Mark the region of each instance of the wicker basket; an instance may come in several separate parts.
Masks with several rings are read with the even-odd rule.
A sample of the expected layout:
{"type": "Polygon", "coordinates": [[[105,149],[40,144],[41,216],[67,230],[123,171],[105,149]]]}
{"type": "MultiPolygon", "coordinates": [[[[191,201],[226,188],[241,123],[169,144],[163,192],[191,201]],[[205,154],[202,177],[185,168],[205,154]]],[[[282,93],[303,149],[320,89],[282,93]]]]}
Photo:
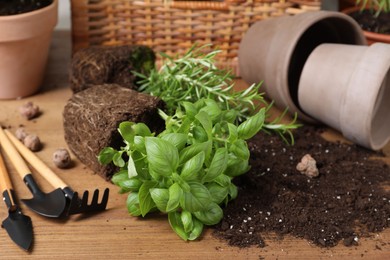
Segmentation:
{"type": "Polygon", "coordinates": [[[92,45],[112,45],[141,44],[149,46],[157,52],[163,52],[169,55],[181,54],[196,43],[200,45],[211,43],[211,48],[219,48],[221,52],[217,58],[217,64],[220,68],[231,69],[233,73],[238,74],[237,53],[239,44],[242,36],[253,22],[275,16],[289,15],[308,10],[319,10],[321,1],[251,0],[188,1],[138,0],[71,0],[72,14],[72,29],[73,51],[92,45]]]}

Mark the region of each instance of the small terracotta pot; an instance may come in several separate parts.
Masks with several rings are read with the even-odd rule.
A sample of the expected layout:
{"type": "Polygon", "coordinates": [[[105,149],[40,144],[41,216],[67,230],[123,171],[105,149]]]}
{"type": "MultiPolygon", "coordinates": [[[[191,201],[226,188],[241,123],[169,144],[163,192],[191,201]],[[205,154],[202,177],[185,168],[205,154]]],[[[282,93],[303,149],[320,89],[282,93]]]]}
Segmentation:
{"type": "Polygon", "coordinates": [[[38,90],[42,82],[47,61],[50,45],[52,32],[57,22],[58,10],[58,0],[54,0],[52,4],[48,6],[38,10],[22,14],[6,16],[0,16],[0,77],[1,81],[0,88],[0,99],[13,99],[31,95],[38,90]]]}
{"type": "Polygon", "coordinates": [[[367,148],[375,150],[381,149],[390,140],[390,118],[389,114],[390,108],[390,44],[376,43],[370,46],[359,46],[335,44],[323,44],[317,47],[308,58],[302,72],[298,92],[300,106],[305,113],[338,130],[348,139],[367,148]]]}
{"type": "MultiPolygon", "coordinates": [[[[390,43],[390,35],[386,34],[382,34],[368,31],[363,30],[363,33],[367,40],[367,43],[370,45],[377,42],[388,43],[390,43]]],[[[352,7],[344,9],[342,12],[348,15],[361,10],[361,7],[357,6],[356,7],[352,7]]]]}
{"type": "Polygon", "coordinates": [[[321,11],[315,12],[308,12],[292,16],[286,16],[267,19],[257,22],[251,26],[244,36],[240,44],[238,56],[239,62],[240,74],[244,80],[251,84],[263,81],[262,88],[270,99],[274,100],[276,105],[283,108],[288,107],[290,112],[298,112],[299,118],[309,121],[313,120],[303,113],[298,104],[298,86],[301,73],[306,60],[314,48],[323,43],[337,43],[357,45],[365,45],[366,41],[359,26],[352,18],[345,14],[337,12],[321,11]]]}

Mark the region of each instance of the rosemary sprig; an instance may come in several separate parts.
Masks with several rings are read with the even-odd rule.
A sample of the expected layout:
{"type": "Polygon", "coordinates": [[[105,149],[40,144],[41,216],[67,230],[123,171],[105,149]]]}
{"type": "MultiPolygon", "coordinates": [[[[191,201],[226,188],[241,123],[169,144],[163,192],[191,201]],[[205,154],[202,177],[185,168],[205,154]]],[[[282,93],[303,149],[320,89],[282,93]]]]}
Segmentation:
{"type": "MultiPolygon", "coordinates": [[[[159,70],[154,69],[147,75],[134,72],[139,79],[139,91],[147,93],[151,95],[160,97],[166,104],[166,113],[172,116],[182,101],[195,102],[203,98],[210,99],[217,101],[221,109],[233,111],[237,116],[237,124],[243,122],[255,112],[260,106],[270,108],[272,104],[268,104],[260,90],[261,83],[251,85],[247,89],[240,91],[234,90],[234,77],[230,72],[220,69],[215,66],[215,58],[220,52],[218,49],[207,53],[203,50],[211,45],[204,45],[199,48],[195,45],[181,57],[175,58],[163,53],[160,54],[163,59],[163,64],[159,70]]],[[[281,124],[280,120],[273,121],[265,125],[265,129],[276,131],[284,138],[285,134],[289,135],[289,139],[293,142],[292,134],[290,130],[299,127],[296,123],[296,117],[289,125],[281,124]]]]}

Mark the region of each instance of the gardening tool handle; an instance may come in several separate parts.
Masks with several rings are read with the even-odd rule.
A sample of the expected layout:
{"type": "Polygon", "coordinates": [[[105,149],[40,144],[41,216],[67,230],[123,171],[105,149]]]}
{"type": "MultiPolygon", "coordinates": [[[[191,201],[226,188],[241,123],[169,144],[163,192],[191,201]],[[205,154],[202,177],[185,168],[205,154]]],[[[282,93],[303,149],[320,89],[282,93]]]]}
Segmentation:
{"type": "Polygon", "coordinates": [[[4,152],[8,155],[9,159],[12,163],[16,169],[20,176],[22,180],[24,179],[25,175],[29,174],[31,172],[25,161],[23,159],[12,144],[5,134],[5,131],[8,131],[0,127],[0,143],[2,147],[4,152]]]}
{"type": "Polygon", "coordinates": [[[38,173],[43,177],[54,187],[63,189],[67,187],[66,183],[61,180],[49,167],[40,160],[38,156],[37,156],[23,144],[12,134],[8,130],[4,130],[5,133],[8,138],[23,157],[33,168],[35,168],[38,173]]]}
{"type": "Polygon", "coordinates": [[[5,197],[4,191],[8,193],[8,202],[5,203],[10,203],[9,207],[10,206],[15,205],[15,201],[14,203],[13,198],[12,192],[13,188],[11,180],[10,180],[8,172],[4,162],[3,156],[2,155],[0,151],[0,188],[3,193],[4,199],[5,197]]]}

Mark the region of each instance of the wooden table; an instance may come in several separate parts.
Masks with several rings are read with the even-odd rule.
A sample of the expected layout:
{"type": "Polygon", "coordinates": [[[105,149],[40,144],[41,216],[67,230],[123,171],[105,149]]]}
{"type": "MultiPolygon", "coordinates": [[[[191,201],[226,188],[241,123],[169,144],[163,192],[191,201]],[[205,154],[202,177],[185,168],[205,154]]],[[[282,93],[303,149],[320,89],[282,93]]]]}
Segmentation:
{"type": "MultiPolygon", "coordinates": [[[[111,192],[107,210],[98,214],[86,216],[80,215],[74,215],[67,219],[51,219],[43,217],[32,212],[22,205],[23,212],[32,218],[34,230],[34,245],[31,253],[26,253],[14,244],[3,229],[0,230],[0,259],[21,259],[25,257],[33,259],[86,259],[152,259],[156,258],[165,259],[171,258],[178,259],[321,259],[329,258],[338,259],[390,259],[390,229],[374,235],[371,239],[360,239],[360,245],[356,247],[346,247],[342,245],[328,249],[321,248],[314,246],[307,241],[288,237],[281,241],[276,240],[272,235],[266,235],[268,247],[242,249],[228,246],[225,242],[216,240],[211,234],[211,230],[207,229],[201,240],[193,242],[183,242],[171,229],[165,216],[150,216],[144,219],[129,216],[125,207],[126,195],[119,195],[117,187],[96,175],[75,159],[76,165],[72,169],[60,170],[53,166],[51,156],[55,149],[66,146],[63,135],[62,118],[63,107],[71,95],[71,91],[68,86],[68,68],[70,57],[70,33],[66,31],[57,31],[54,36],[45,83],[39,94],[20,100],[0,100],[0,125],[11,126],[14,131],[19,125],[24,125],[27,131],[39,135],[45,147],[36,154],[45,162],[66,182],[76,191],[110,188],[111,192]],[[40,106],[43,113],[39,118],[28,122],[18,114],[18,107],[30,100],[40,106]]],[[[18,176],[13,168],[9,166],[16,192],[19,198],[27,198],[31,197],[30,193],[18,176]]],[[[45,192],[50,192],[53,188],[36,174],[37,180],[45,192]]],[[[7,214],[5,205],[1,202],[0,209],[0,220],[6,219],[7,214]]],[[[389,155],[389,144],[385,150],[389,155]]],[[[6,164],[10,165],[7,159],[6,164]]]]}

